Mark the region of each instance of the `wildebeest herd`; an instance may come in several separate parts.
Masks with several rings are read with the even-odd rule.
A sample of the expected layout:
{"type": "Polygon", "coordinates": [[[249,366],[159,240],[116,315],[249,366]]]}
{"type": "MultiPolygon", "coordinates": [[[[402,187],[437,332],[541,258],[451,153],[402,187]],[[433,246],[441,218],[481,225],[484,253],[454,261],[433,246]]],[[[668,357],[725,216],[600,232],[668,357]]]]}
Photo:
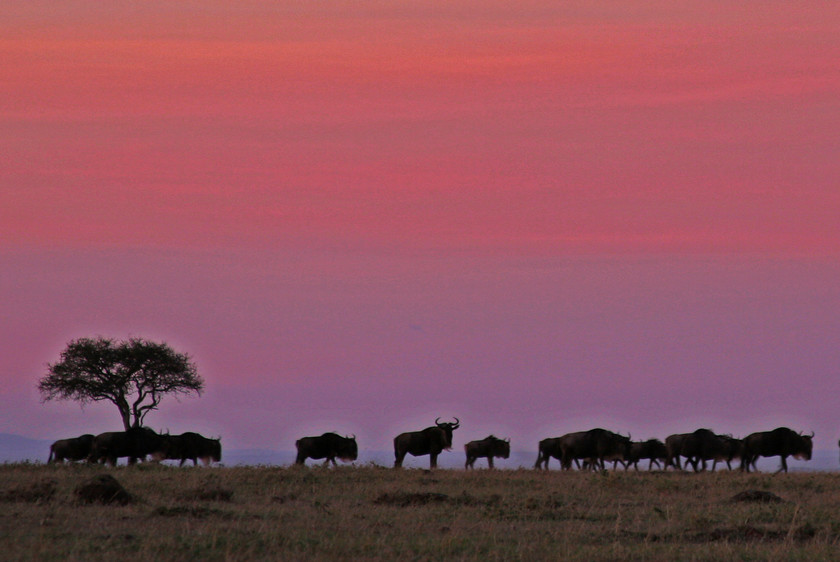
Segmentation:
{"type": "MultiPolygon", "coordinates": [[[[570,470],[573,464],[580,470],[606,470],[606,464],[611,462],[614,469],[621,465],[626,470],[632,466],[637,471],[639,461],[648,460],[648,468],[684,470],[690,466],[695,472],[708,470],[710,460],[712,472],[718,463],[726,463],[728,469],[733,470],[732,461],[739,461],[740,470],[748,472],[755,469],[758,458],[779,456],[781,460],[779,471],[787,471],[787,457],[811,460],[814,434],[803,435],[783,426],[770,431],[753,433],[742,439],[716,434],[708,429],[699,429],[691,433],[669,435],[664,442],[657,439],[633,442],[631,437],[600,428],[571,433],[539,441],[535,469],[547,469],[551,458],[558,460],[562,469],[570,470]]],[[[136,427],[123,432],[111,432],[56,441],[50,448],[49,462],[86,460],[95,463],[117,464],[117,458],[127,458],[129,464],[148,458],[154,461],[179,460],[181,465],[192,459],[194,467],[199,459],[206,465],[221,460],[221,439],[209,439],[191,431],[178,435],[160,434],[148,428],[136,427]]],[[[439,417],[434,425],[419,431],[402,433],[394,438],[394,468],[400,468],[406,455],[430,457],[430,468],[436,468],[438,454],[452,448],[453,432],[461,426],[457,416],[454,422],[441,422],[439,417]]],[[[325,465],[338,459],[348,462],[358,459],[358,447],[355,436],[340,436],[334,432],[318,436],[304,437],[296,441],[296,464],[304,464],[307,459],[325,459],[325,465]]],[[[510,440],[491,435],[482,440],[472,441],[464,445],[466,457],[465,468],[472,468],[477,458],[486,458],[489,468],[493,468],[493,458],[510,458],[510,440]]]]}
{"type": "Polygon", "coordinates": [[[126,431],[102,433],[98,435],[87,434],[74,438],[58,440],[51,445],[48,462],[78,461],[85,460],[94,463],[106,463],[114,466],[119,458],[127,458],[130,465],[150,457],[154,462],[169,459],[179,460],[181,466],[188,460],[192,460],[195,466],[200,459],[205,465],[221,460],[221,440],[206,438],[197,433],[189,432],[178,435],[160,434],[146,427],[133,427],[126,431]]]}

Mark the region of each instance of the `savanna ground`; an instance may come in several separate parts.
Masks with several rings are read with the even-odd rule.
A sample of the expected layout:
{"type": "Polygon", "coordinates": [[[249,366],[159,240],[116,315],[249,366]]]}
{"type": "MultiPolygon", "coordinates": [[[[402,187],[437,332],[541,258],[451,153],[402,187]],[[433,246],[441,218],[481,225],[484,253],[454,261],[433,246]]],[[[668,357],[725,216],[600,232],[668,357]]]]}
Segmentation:
{"type": "Polygon", "coordinates": [[[258,560],[262,559],[313,560],[473,560],[710,560],[835,559],[840,557],[840,473],[751,474],[731,473],[622,472],[592,473],[522,470],[397,470],[375,466],[327,468],[273,467],[192,468],[146,465],[111,468],[81,465],[0,464],[0,558],[7,560],[258,560]],[[82,504],[75,491],[81,484],[100,474],[112,474],[133,497],[127,505],[82,504]],[[746,491],[771,492],[783,501],[732,501],[733,496],[746,491]]]}

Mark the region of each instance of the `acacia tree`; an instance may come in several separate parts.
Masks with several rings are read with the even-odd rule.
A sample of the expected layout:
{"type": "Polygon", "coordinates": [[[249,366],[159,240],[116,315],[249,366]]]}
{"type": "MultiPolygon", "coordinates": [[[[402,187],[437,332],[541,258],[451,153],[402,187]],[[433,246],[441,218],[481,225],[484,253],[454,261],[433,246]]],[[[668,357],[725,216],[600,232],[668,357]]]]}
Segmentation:
{"type": "Polygon", "coordinates": [[[39,382],[38,386],[43,402],[54,399],[79,401],[82,406],[92,402],[109,401],[117,406],[125,429],[142,426],[145,416],[151,411],[156,409],[164,396],[170,394],[179,395],[200,394],[204,386],[203,380],[197,373],[196,368],[187,354],[177,353],[166,344],[135,338],[123,341],[99,337],[78,339],[70,342],[61,354],[61,360],[48,366],[48,372],[39,382]]]}

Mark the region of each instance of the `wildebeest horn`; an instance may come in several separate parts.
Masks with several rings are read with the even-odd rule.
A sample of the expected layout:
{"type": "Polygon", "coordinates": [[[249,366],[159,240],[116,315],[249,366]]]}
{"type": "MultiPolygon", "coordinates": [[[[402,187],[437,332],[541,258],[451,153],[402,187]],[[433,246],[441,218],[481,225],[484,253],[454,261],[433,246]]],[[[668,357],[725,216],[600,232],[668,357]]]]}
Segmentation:
{"type": "Polygon", "coordinates": [[[459,427],[460,423],[458,418],[454,416],[455,422],[453,425],[453,429],[455,429],[459,427]]]}
{"type": "Polygon", "coordinates": [[[437,425],[439,424],[439,421],[440,417],[436,418],[436,419],[434,423],[436,424],[434,425],[437,425]]]}
{"type": "Polygon", "coordinates": [[[816,435],[815,434],[813,430],[810,433],[809,437],[812,438],[816,435]]]}
{"type": "Polygon", "coordinates": [[[354,439],[354,441],[356,437],[355,434],[352,434],[352,435],[345,437],[349,439],[354,439]]]}

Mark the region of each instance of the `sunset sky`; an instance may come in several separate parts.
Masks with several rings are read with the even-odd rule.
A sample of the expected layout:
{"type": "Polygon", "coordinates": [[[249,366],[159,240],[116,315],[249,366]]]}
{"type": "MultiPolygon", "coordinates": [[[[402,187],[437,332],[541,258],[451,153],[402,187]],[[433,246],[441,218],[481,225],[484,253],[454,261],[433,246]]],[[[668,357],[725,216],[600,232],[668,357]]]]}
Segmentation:
{"type": "Polygon", "coordinates": [[[152,427],[222,436],[225,447],[291,449],[296,438],[329,430],[357,434],[362,449],[387,450],[395,433],[427,426],[438,416],[461,418],[455,445],[493,433],[513,438],[516,450],[535,450],[538,439],[601,425],[646,439],[703,427],[738,435],[783,425],[816,433],[815,448],[835,448],[840,431],[840,5],[834,2],[748,1],[389,1],[285,2],[36,0],[0,4],[0,432],[49,439],[121,428],[115,406],[40,401],[35,384],[71,339],[89,336],[159,339],[192,356],[208,387],[201,398],[169,400],[146,419],[152,427]]]}

